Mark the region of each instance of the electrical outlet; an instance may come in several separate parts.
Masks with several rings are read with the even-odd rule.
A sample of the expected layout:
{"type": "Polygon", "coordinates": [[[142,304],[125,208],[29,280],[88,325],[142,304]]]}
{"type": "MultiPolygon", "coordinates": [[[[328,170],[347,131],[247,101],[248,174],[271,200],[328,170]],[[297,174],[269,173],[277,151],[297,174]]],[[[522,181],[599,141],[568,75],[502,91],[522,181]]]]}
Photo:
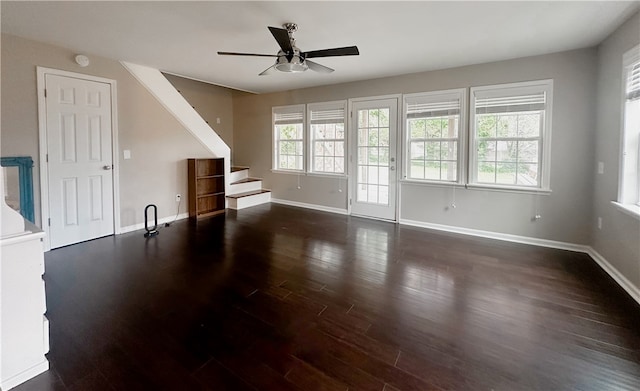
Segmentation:
{"type": "Polygon", "coordinates": [[[597,221],[597,225],[598,229],[602,229],[602,218],[600,217],[598,217],[597,221]]]}
{"type": "Polygon", "coordinates": [[[176,202],[180,202],[181,200],[181,194],[176,194],[175,199],[176,202]]]}

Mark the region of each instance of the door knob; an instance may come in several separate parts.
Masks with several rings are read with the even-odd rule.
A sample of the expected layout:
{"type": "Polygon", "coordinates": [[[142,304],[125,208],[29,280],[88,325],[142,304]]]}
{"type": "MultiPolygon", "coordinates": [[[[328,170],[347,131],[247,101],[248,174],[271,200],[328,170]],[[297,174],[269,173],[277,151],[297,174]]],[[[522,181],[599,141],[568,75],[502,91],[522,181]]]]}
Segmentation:
{"type": "Polygon", "coordinates": [[[391,162],[395,162],[395,158],[393,157],[391,157],[390,160],[391,162]]]}
{"type": "Polygon", "coordinates": [[[396,170],[395,169],[395,167],[394,166],[390,166],[389,170],[390,169],[392,171],[396,170]]]}
{"type": "Polygon", "coordinates": [[[110,165],[107,165],[103,166],[103,169],[106,170],[111,170],[112,168],[112,166],[110,165]]]}

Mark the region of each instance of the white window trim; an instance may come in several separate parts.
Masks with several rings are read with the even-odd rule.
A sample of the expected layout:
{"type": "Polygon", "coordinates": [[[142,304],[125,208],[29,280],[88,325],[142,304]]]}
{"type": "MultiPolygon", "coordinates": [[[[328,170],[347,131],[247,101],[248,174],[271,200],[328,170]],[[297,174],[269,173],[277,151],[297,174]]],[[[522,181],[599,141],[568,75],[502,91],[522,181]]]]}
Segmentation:
{"type": "Polygon", "coordinates": [[[499,190],[515,190],[519,192],[536,193],[547,193],[551,192],[550,184],[551,160],[552,118],[553,96],[553,79],[542,80],[474,87],[470,87],[469,130],[469,169],[468,173],[469,179],[469,187],[480,188],[485,188],[499,190]],[[493,184],[477,183],[477,157],[475,116],[476,106],[475,93],[479,91],[506,90],[511,88],[513,95],[519,95],[529,92],[533,89],[542,90],[546,92],[546,96],[544,120],[544,130],[541,136],[542,140],[542,149],[539,163],[541,166],[539,186],[534,187],[513,185],[493,184]]]}
{"type": "Polygon", "coordinates": [[[307,168],[306,173],[313,176],[346,177],[348,172],[347,162],[348,164],[348,120],[347,116],[348,110],[347,101],[345,100],[311,103],[306,105],[305,129],[304,130],[308,139],[307,148],[308,152],[306,159],[307,168]],[[344,110],[344,137],[342,141],[344,142],[344,159],[343,166],[344,172],[340,173],[319,171],[315,171],[313,163],[315,152],[313,144],[315,140],[311,127],[311,112],[315,111],[337,109],[341,108],[344,110]]]}
{"type": "Polygon", "coordinates": [[[304,103],[299,105],[277,106],[272,108],[272,123],[271,127],[272,139],[272,172],[293,173],[298,174],[306,172],[306,162],[308,153],[307,149],[306,134],[306,112],[304,103]],[[276,113],[281,114],[292,113],[296,113],[301,111],[302,115],[303,130],[302,135],[303,152],[302,161],[302,169],[298,170],[292,169],[283,169],[278,167],[279,155],[278,143],[279,139],[275,130],[276,123],[275,118],[276,113]]]}
{"type": "Polygon", "coordinates": [[[417,183],[450,186],[461,185],[465,184],[467,176],[466,170],[467,164],[467,149],[466,145],[467,137],[467,88],[461,88],[457,89],[453,89],[407,94],[403,94],[402,117],[402,137],[403,169],[401,182],[410,183],[417,183]],[[435,102],[455,98],[460,99],[458,139],[457,164],[457,180],[453,181],[409,178],[408,173],[411,158],[410,149],[410,135],[407,123],[407,105],[413,100],[419,100],[423,99],[435,102]]]}
{"type": "MultiPolygon", "coordinates": [[[[623,56],[621,88],[621,112],[620,123],[621,133],[619,149],[619,156],[618,189],[617,201],[611,201],[616,208],[625,213],[640,220],[640,194],[636,194],[637,200],[628,200],[626,195],[625,182],[625,162],[627,137],[626,120],[627,98],[627,88],[628,68],[633,64],[640,61],[640,45],[637,45],[625,53],[623,56]],[[633,201],[638,203],[637,205],[633,201]]],[[[636,168],[640,173],[640,151],[637,151],[638,155],[638,167],[636,168]]],[[[640,183],[635,183],[634,186],[640,186],[640,183]]]]}

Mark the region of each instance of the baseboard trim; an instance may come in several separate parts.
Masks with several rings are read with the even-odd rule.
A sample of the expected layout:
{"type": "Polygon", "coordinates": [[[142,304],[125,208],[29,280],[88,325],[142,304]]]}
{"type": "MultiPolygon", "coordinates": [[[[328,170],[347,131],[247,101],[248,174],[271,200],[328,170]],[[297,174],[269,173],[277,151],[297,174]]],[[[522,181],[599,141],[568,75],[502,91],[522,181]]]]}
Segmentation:
{"type": "Polygon", "coordinates": [[[43,373],[49,369],[49,363],[45,357],[43,361],[28,369],[13,376],[5,380],[1,380],[0,386],[0,390],[8,390],[13,388],[29,380],[42,373],[43,373]]]}
{"type": "MultiPolygon", "coordinates": [[[[183,213],[178,215],[174,215],[161,218],[158,219],[158,225],[160,226],[168,222],[172,222],[175,220],[180,220],[185,219],[189,217],[188,213],[183,213]]],[[[139,223],[137,224],[131,225],[120,228],[120,234],[122,234],[139,230],[146,228],[144,223],[139,223]]]]}
{"type": "Polygon", "coordinates": [[[579,252],[588,253],[589,246],[550,240],[516,235],[500,233],[489,231],[466,228],[437,224],[405,219],[401,219],[400,224],[447,232],[486,238],[531,245],[579,252]]]}
{"type": "Polygon", "coordinates": [[[280,199],[271,198],[271,202],[273,203],[291,206],[304,208],[333,213],[344,215],[347,215],[348,213],[346,209],[337,208],[305,203],[280,199]]]}
{"type": "Polygon", "coordinates": [[[636,286],[623,275],[600,254],[596,250],[589,246],[587,254],[610,276],[640,305],[640,289],[636,286]]]}

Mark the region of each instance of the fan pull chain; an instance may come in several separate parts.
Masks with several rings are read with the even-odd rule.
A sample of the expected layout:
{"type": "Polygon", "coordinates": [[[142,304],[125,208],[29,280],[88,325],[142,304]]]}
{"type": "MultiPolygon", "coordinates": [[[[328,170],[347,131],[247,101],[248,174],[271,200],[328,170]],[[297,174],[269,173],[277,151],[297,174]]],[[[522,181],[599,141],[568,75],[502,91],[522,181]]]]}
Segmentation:
{"type": "Polygon", "coordinates": [[[456,207],[456,186],[454,185],[452,189],[452,201],[451,206],[454,210],[456,207]]]}

